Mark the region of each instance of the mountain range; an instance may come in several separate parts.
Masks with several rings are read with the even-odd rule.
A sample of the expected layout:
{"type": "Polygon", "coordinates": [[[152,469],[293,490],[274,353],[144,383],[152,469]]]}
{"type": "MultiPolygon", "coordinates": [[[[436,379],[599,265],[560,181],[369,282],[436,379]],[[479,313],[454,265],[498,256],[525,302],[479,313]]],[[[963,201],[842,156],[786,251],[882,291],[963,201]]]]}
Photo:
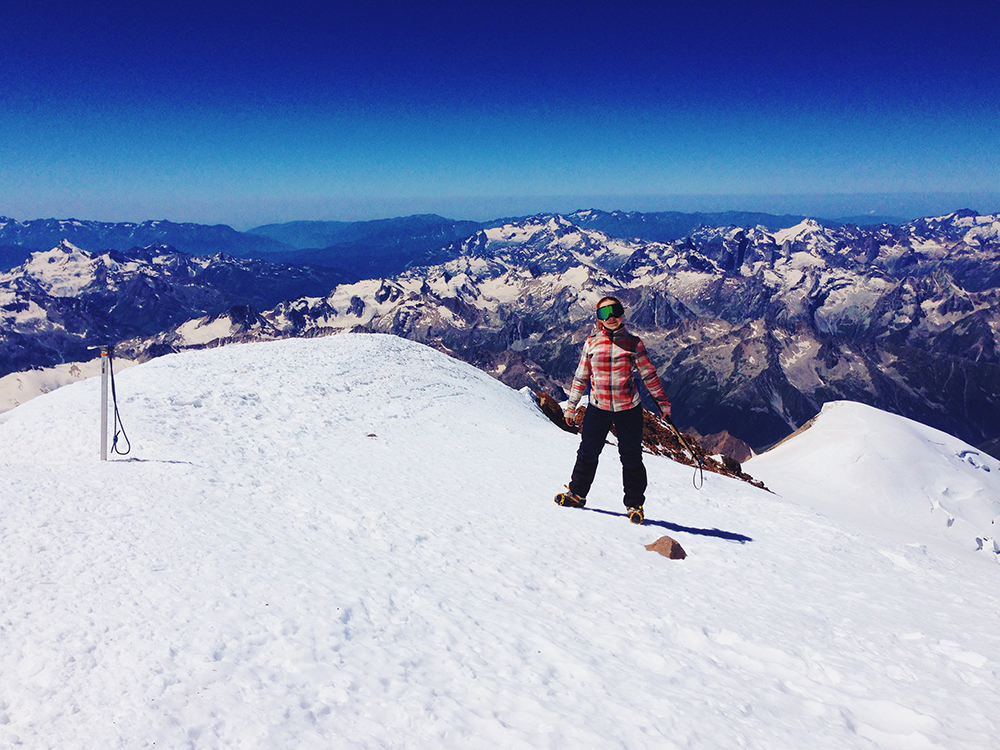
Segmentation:
{"type": "Polygon", "coordinates": [[[337,268],[354,280],[393,275],[403,271],[416,259],[427,253],[469,236],[483,226],[477,222],[455,221],[434,215],[417,215],[403,218],[356,222],[296,222],[264,226],[249,230],[250,234],[263,236],[293,246],[295,250],[275,253],[266,257],[271,261],[314,264],[337,268]]]}
{"type": "Polygon", "coordinates": [[[21,370],[92,359],[90,348],[132,337],[147,337],[195,317],[245,309],[266,309],[287,298],[307,294],[323,294],[346,279],[340,272],[327,268],[273,264],[258,260],[234,258],[226,255],[194,256],[157,244],[125,251],[87,252],[64,240],[51,250],[32,254],[29,260],[14,270],[0,273],[0,376],[21,370]]]}
{"type": "Polygon", "coordinates": [[[145,247],[153,244],[170,246],[192,255],[212,255],[223,253],[239,257],[264,256],[294,248],[267,236],[240,232],[226,225],[207,225],[160,220],[137,223],[125,222],[106,222],[72,219],[36,219],[22,222],[0,215],[0,271],[20,264],[11,262],[32,252],[49,250],[64,240],[92,252],[107,250],[126,251],[136,247],[145,247]]]}
{"type": "MultiPolygon", "coordinates": [[[[616,294],[627,304],[629,325],[642,335],[675,404],[674,416],[680,425],[714,440],[737,438],[758,452],[802,426],[828,401],[846,399],[863,402],[941,429],[995,454],[1000,450],[1000,217],[965,211],[893,225],[862,226],[789,217],[730,215],[735,218],[768,220],[768,224],[682,226],[671,216],[589,210],[566,215],[542,215],[482,225],[464,238],[417,247],[400,240],[387,272],[318,291],[303,291],[272,304],[192,314],[152,334],[121,331],[122,349],[138,357],[240,340],[323,335],[340,331],[387,332],[430,344],[484,369],[510,385],[563,394],[592,321],[592,306],[603,294],[616,294]]],[[[461,223],[414,216],[396,238],[460,231],[461,223]]],[[[298,241],[335,236],[314,225],[298,241]]],[[[369,237],[390,231],[391,223],[367,228],[369,237]]],[[[0,278],[0,289],[13,289],[10,274],[0,278]]],[[[358,229],[342,242],[366,241],[358,229]]]]}
{"type": "MultiPolygon", "coordinates": [[[[240,232],[228,226],[156,221],[114,223],[73,219],[38,219],[23,222],[0,216],[0,271],[19,266],[33,252],[50,249],[64,240],[90,251],[114,249],[123,251],[152,244],[166,244],[182,252],[194,255],[224,253],[237,257],[265,259],[277,262],[321,265],[339,269],[353,280],[386,276],[400,272],[426,254],[467,237],[479,229],[500,226],[518,219],[498,219],[487,222],[455,220],[432,214],[427,214],[368,221],[298,221],[264,225],[240,232]]],[[[774,229],[793,225],[806,216],[739,212],[701,213],[663,212],[651,213],[591,210],[574,213],[577,220],[610,236],[668,241],[683,237],[700,226],[761,225],[774,229]]],[[[839,226],[842,222],[819,220],[826,225],[839,226]]],[[[881,223],[867,216],[866,223],[881,223]]]]}

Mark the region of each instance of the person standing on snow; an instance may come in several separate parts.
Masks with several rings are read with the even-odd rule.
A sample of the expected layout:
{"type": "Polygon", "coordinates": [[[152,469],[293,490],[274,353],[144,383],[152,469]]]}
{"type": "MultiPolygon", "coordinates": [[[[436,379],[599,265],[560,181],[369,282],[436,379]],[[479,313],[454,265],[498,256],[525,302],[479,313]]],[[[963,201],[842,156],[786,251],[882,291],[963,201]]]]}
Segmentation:
{"type": "Polygon", "coordinates": [[[583,507],[596,474],[598,459],[612,425],[616,428],[623,477],[624,501],[631,523],[642,524],[647,475],[642,460],[643,412],[634,375],[636,370],[664,416],[670,415],[670,402],[640,338],[627,331],[624,325],[624,307],[616,297],[603,297],[597,305],[597,322],[594,330],[587,339],[573,380],[565,413],[567,423],[578,423],[577,405],[589,388],[590,394],[581,429],[581,442],[567,492],[556,494],[555,503],[570,507],[583,507]]]}

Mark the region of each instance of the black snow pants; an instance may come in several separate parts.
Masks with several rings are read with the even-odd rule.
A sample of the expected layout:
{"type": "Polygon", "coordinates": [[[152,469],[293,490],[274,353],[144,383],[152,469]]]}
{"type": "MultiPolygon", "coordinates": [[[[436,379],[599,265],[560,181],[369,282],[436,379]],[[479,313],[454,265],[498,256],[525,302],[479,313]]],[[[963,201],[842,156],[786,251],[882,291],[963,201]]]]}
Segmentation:
{"type": "Polygon", "coordinates": [[[586,497],[594,480],[600,455],[611,427],[615,425],[618,442],[618,449],[621,461],[624,492],[624,503],[626,507],[643,507],[647,476],[642,460],[643,415],[641,405],[625,411],[616,412],[599,409],[591,404],[586,410],[581,429],[582,438],[569,487],[570,491],[582,497],[586,497]]]}

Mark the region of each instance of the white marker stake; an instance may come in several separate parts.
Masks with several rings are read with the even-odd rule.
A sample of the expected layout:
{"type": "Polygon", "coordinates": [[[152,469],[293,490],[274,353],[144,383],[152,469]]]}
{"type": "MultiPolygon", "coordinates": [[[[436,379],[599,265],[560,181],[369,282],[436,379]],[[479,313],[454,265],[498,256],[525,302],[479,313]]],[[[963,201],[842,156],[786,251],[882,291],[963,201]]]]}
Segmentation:
{"type": "Polygon", "coordinates": [[[107,347],[101,347],[101,457],[101,461],[107,461],[107,436],[108,392],[109,355],[107,347]]]}

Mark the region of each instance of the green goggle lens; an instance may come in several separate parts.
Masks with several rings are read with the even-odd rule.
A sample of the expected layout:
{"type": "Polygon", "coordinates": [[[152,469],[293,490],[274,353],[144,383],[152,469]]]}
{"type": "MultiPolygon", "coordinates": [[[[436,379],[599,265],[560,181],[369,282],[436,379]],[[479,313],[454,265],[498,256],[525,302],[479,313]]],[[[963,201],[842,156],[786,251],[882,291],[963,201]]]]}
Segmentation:
{"type": "Polygon", "coordinates": [[[605,321],[612,317],[619,318],[624,314],[624,307],[618,302],[603,306],[597,309],[597,316],[599,320],[605,321]]]}

